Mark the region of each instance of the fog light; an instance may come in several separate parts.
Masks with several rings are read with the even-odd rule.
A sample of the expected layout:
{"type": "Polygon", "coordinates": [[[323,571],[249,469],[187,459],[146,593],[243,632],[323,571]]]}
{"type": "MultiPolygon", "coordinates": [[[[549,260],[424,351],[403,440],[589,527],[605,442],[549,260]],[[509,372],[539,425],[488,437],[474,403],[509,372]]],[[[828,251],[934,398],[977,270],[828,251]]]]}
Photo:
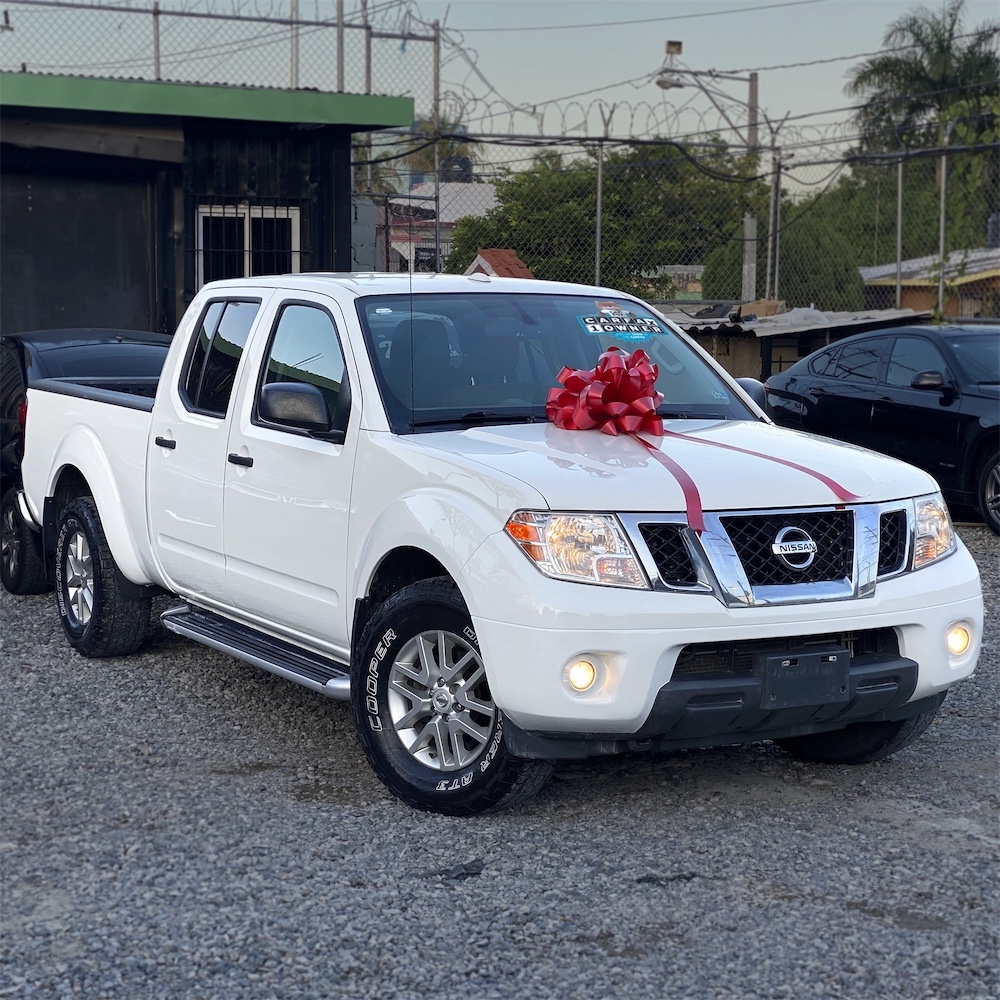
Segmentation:
{"type": "Polygon", "coordinates": [[[971,637],[968,629],[962,625],[954,625],[949,630],[947,637],[947,643],[949,651],[953,656],[959,656],[965,653],[969,647],[971,642],[971,637]]]}
{"type": "Polygon", "coordinates": [[[569,668],[567,676],[570,685],[575,691],[582,692],[586,691],[594,684],[596,677],[596,668],[592,662],[585,660],[581,660],[572,664],[569,668]]]}

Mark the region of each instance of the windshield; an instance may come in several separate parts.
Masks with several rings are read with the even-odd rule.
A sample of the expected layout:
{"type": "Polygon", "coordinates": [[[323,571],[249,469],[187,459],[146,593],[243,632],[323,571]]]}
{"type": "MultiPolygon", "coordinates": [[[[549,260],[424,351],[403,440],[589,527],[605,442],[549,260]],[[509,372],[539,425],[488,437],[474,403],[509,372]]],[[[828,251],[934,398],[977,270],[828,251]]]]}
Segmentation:
{"type": "Polygon", "coordinates": [[[630,300],[569,295],[477,291],[472,293],[373,296],[358,299],[358,309],[373,365],[392,427],[398,434],[421,429],[545,420],[545,399],[562,367],[593,369],[603,351],[615,344],[631,352],[641,347],[660,368],[656,386],[665,397],[659,412],[667,419],[754,419],[751,412],[695,350],[647,308],[630,300]]]}
{"type": "Polygon", "coordinates": [[[945,338],[968,380],[972,382],[997,384],[1000,380],[1000,341],[995,332],[989,333],[955,336],[945,338]]]}

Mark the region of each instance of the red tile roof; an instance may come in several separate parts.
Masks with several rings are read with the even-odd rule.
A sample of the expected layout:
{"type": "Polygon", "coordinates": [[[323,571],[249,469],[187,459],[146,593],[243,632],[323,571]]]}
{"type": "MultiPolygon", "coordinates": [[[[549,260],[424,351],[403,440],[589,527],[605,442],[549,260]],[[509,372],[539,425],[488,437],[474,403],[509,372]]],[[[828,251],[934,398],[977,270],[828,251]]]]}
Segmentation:
{"type": "Polygon", "coordinates": [[[495,248],[479,249],[478,256],[469,273],[479,272],[492,274],[499,277],[511,277],[532,278],[533,274],[524,262],[512,250],[495,248]]]}

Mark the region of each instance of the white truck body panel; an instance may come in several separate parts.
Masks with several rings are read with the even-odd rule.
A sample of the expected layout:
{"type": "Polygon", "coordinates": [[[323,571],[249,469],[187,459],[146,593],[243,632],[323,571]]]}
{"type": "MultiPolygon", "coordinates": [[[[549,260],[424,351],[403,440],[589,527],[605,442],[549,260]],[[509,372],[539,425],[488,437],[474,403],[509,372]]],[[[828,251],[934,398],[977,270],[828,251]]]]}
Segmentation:
{"type": "MultiPolygon", "coordinates": [[[[973,672],[981,637],[982,603],[976,567],[959,541],[954,553],[927,567],[880,581],[867,592],[846,598],[728,606],[717,593],[626,589],[553,579],[542,574],[503,530],[516,510],[685,515],[686,499],[674,478],[637,442],[589,431],[569,432],[544,422],[405,434],[393,434],[353,302],[355,296],[407,290],[398,276],[299,276],[218,283],[199,294],[186,314],[164,368],[153,413],[30,389],[24,483],[30,508],[38,521],[63,469],[74,466],[91,486],[115,560],[129,581],[160,585],[186,599],[311,650],[349,659],[356,602],[366,597],[382,561],[392,552],[411,548],[435,559],[457,584],[472,617],[496,706],[524,729],[609,734],[634,732],[650,713],[659,690],[670,681],[680,648],[691,643],[822,635],[885,628],[896,631],[900,655],[920,662],[914,700],[940,691],[973,672]],[[279,311],[290,300],[323,306],[336,322],[352,393],[352,420],[344,443],[287,433],[254,419],[261,367],[279,311]],[[226,417],[194,412],[179,390],[180,376],[204,302],[225,295],[251,296],[262,303],[237,371],[226,417]],[[583,694],[572,692],[565,681],[567,666],[582,657],[598,664],[599,683],[583,694]],[[973,640],[965,654],[949,655],[945,633],[956,622],[966,623],[973,640]]],[[[709,513],[835,508],[838,502],[827,485],[795,465],[829,476],[856,496],[848,511],[936,493],[936,483],[921,471],[872,452],[777,428],[765,420],[665,420],[668,436],[652,442],[695,475],[703,509],[709,513]]],[[[419,290],[490,294],[498,284],[440,275],[413,282],[419,290]]],[[[607,290],[529,282],[500,283],[507,289],[609,295],[607,290]]]]}

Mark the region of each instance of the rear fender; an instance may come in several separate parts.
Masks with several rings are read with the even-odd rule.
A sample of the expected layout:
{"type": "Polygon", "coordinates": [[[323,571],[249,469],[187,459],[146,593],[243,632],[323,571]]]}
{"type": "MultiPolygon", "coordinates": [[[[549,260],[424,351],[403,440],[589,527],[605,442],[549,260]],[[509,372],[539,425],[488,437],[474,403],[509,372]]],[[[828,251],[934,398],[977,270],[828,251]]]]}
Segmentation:
{"type": "MultiPolygon", "coordinates": [[[[127,504],[123,500],[111,463],[99,439],[90,428],[78,425],[72,429],[60,443],[53,459],[47,484],[46,497],[55,497],[60,479],[71,469],[76,469],[86,482],[97,507],[111,553],[122,575],[132,583],[144,585],[157,583],[154,571],[147,556],[148,546],[136,538],[128,518],[127,504]]],[[[145,519],[143,511],[132,511],[133,521],[144,527],[145,519]]],[[[143,469],[134,470],[140,481],[144,482],[143,469]]]]}

